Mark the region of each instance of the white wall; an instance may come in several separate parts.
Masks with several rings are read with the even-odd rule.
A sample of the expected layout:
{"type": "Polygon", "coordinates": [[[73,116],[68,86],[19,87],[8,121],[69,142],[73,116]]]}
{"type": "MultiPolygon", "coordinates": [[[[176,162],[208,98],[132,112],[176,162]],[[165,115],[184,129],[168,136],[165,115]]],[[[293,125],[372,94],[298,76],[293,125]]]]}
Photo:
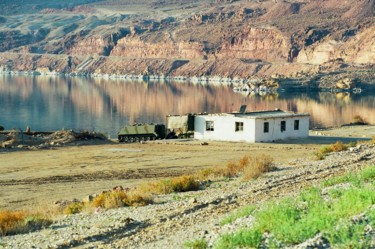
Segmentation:
{"type": "Polygon", "coordinates": [[[304,138],[308,137],[309,129],[309,117],[292,117],[288,118],[276,118],[260,119],[256,119],[255,142],[269,142],[279,140],[283,140],[299,138],[304,138]],[[269,122],[269,133],[264,133],[264,122],[269,122]],[[286,121],[286,130],[281,133],[281,121],[286,121]],[[299,120],[299,130],[294,130],[294,120],[299,120]]]}
{"type": "Polygon", "coordinates": [[[195,117],[195,125],[194,138],[201,140],[233,141],[256,142],[270,142],[278,140],[283,140],[308,137],[309,129],[309,117],[304,117],[272,118],[263,119],[261,118],[246,118],[236,117],[232,115],[223,114],[221,115],[203,115],[195,117]],[[243,122],[244,126],[243,131],[235,132],[235,122],[243,122]],[[206,121],[214,121],[214,131],[206,131],[206,121]],[[269,133],[264,133],[264,122],[269,122],[269,133]],[[281,133],[281,121],[286,121],[286,130],[281,133]],[[294,130],[294,120],[299,120],[299,130],[294,130]]]}
{"type": "Polygon", "coordinates": [[[204,115],[195,117],[195,127],[194,138],[202,140],[207,140],[230,141],[236,141],[255,142],[255,132],[254,134],[255,126],[255,120],[253,119],[241,118],[223,114],[224,115],[204,115]],[[235,122],[244,122],[243,131],[235,132],[235,122]],[[206,121],[214,121],[214,131],[206,131],[206,121]]]}

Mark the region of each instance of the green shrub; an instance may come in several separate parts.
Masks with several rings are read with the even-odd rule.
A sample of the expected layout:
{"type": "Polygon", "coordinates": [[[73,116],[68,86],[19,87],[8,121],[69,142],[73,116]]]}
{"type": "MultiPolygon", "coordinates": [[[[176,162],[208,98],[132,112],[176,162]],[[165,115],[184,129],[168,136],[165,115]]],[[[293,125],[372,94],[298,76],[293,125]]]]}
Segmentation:
{"type": "Polygon", "coordinates": [[[238,219],[244,217],[248,216],[252,214],[256,208],[256,206],[255,206],[249,205],[251,206],[246,206],[239,209],[236,213],[232,214],[229,215],[220,222],[221,225],[229,224],[238,219]]]}
{"type": "Polygon", "coordinates": [[[204,249],[208,248],[208,244],[206,240],[204,239],[197,239],[199,240],[189,241],[184,243],[185,248],[198,249],[204,249]]]}
{"type": "Polygon", "coordinates": [[[0,126],[0,131],[3,131],[4,129],[4,128],[1,124],[0,126]]]}

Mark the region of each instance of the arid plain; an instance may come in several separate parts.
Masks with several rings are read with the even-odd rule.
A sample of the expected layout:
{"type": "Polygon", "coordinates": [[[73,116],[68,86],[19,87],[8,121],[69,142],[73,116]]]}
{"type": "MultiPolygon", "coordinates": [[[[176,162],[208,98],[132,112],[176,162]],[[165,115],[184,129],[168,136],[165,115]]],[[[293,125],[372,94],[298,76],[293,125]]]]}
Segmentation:
{"type": "Polygon", "coordinates": [[[330,144],[339,141],[348,142],[352,140],[364,140],[375,136],[375,126],[345,126],[340,128],[311,131],[309,139],[301,140],[294,140],[284,143],[264,143],[258,144],[242,143],[214,142],[208,141],[208,145],[201,145],[201,141],[193,140],[160,140],[144,144],[120,144],[116,142],[105,144],[80,145],[74,142],[67,146],[38,150],[12,149],[0,149],[0,156],[0,209],[23,209],[41,207],[52,204],[59,200],[81,199],[89,195],[99,193],[119,185],[126,187],[133,187],[144,182],[189,173],[200,169],[209,167],[222,166],[231,161],[236,161],[246,155],[257,155],[264,154],[271,155],[277,165],[285,165],[282,167],[293,167],[298,159],[303,158],[315,159],[313,153],[324,144],[330,144]]]}

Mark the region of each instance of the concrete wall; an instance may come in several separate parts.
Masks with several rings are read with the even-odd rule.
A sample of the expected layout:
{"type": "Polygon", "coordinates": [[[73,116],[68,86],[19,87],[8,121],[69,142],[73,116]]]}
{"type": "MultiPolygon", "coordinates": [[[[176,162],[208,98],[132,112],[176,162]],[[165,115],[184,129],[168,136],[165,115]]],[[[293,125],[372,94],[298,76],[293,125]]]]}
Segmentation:
{"type": "Polygon", "coordinates": [[[309,129],[309,117],[293,117],[289,118],[276,118],[260,119],[256,119],[255,139],[256,142],[269,142],[279,140],[283,140],[300,138],[304,138],[308,137],[309,129]],[[264,122],[269,122],[269,133],[264,133],[264,122]],[[294,120],[299,120],[299,130],[294,130],[294,120]],[[281,132],[281,121],[286,121],[286,127],[285,131],[281,132]]]}
{"type": "Polygon", "coordinates": [[[256,142],[270,142],[278,140],[283,140],[300,138],[304,138],[308,137],[309,127],[309,117],[272,118],[263,119],[259,118],[255,119],[235,117],[231,115],[221,114],[223,115],[204,115],[195,117],[195,128],[194,137],[195,139],[204,140],[231,141],[256,142]],[[206,121],[214,121],[214,131],[206,131],[206,121]],[[235,122],[244,122],[243,131],[235,131],[235,122]],[[264,133],[264,122],[269,122],[269,133],[264,133]],[[294,130],[294,120],[299,120],[299,130],[294,130]],[[286,123],[285,131],[281,132],[281,121],[285,121],[286,123]]]}
{"type": "Polygon", "coordinates": [[[194,138],[202,140],[207,140],[230,141],[236,141],[255,142],[255,132],[254,134],[255,126],[255,119],[250,119],[235,117],[231,115],[226,115],[224,114],[219,116],[209,115],[195,116],[195,127],[194,138]],[[206,121],[214,121],[214,131],[206,131],[206,121]],[[235,131],[235,122],[244,122],[243,131],[235,131]]]}

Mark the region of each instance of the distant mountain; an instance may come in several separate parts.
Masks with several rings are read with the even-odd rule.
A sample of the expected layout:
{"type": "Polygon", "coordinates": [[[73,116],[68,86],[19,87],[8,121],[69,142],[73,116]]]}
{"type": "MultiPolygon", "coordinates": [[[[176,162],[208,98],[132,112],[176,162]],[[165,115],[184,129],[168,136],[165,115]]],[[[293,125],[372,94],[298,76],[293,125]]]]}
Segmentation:
{"type": "Polygon", "coordinates": [[[48,72],[80,73],[164,75],[194,77],[207,76],[248,78],[254,75],[279,77],[315,77],[334,72],[365,70],[368,74],[374,73],[375,53],[375,0],[271,0],[215,0],[152,0],[111,0],[39,1],[27,0],[5,0],[0,6],[0,53],[0,65],[2,70],[12,70],[48,72]]]}

